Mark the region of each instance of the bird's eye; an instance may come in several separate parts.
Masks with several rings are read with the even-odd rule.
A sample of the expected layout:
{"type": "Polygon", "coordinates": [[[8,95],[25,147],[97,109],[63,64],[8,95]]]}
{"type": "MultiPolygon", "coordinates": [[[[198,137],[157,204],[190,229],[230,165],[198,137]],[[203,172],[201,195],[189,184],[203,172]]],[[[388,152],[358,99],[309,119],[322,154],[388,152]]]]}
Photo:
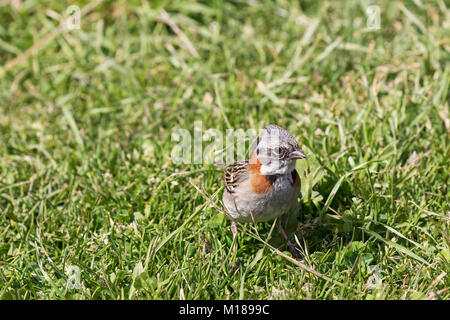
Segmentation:
{"type": "Polygon", "coordinates": [[[273,155],[276,156],[280,156],[281,152],[282,151],[280,147],[276,147],[272,149],[273,155]]]}

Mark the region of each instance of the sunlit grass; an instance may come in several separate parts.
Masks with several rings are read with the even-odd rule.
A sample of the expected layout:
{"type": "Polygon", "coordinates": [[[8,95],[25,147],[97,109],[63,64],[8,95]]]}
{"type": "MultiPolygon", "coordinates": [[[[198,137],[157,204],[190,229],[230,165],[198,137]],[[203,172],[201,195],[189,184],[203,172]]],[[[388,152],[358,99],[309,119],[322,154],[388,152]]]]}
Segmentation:
{"type": "Polygon", "coordinates": [[[366,25],[366,3],[359,1],[251,1],[157,1],[150,3],[119,1],[78,2],[82,9],[81,30],[58,29],[69,2],[41,1],[0,1],[0,298],[9,299],[449,299],[449,216],[448,195],[450,121],[448,100],[450,51],[449,10],[444,1],[378,1],[381,11],[381,29],[369,30],[366,25]],[[195,120],[202,121],[203,129],[260,128],[272,122],[284,127],[298,139],[309,160],[297,162],[302,181],[303,227],[295,234],[304,264],[331,280],[309,273],[282,255],[291,255],[285,246],[281,255],[265,244],[273,223],[244,226],[237,239],[239,249],[234,257],[230,222],[205,198],[205,194],[220,207],[221,187],[220,172],[211,165],[175,165],[169,158],[175,143],[170,139],[174,128],[193,130],[195,120]],[[68,266],[78,266],[81,271],[81,288],[68,290],[68,266]]]}

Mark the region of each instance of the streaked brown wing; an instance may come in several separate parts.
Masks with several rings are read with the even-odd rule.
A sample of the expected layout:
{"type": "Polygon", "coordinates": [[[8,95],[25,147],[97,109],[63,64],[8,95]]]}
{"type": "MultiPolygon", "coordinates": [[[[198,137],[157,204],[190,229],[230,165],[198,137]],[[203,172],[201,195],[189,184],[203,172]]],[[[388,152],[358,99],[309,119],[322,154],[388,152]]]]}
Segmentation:
{"type": "Polygon", "coordinates": [[[222,180],[226,189],[231,193],[234,193],[236,188],[240,182],[245,180],[248,176],[249,172],[248,165],[248,161],[241,161],[231,164],[230,167],[222,174],[222,180]]]}

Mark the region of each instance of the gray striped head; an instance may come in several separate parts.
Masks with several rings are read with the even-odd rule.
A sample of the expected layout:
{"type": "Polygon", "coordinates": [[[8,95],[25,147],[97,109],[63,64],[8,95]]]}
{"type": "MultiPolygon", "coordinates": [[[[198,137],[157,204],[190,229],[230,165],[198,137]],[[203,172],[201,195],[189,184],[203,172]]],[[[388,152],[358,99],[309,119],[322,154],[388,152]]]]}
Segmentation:
{"type": "Polygon", "coordinates": [[[257,139],[252,149],[252,156],[254,152],[261,163],[261,173],[267,175],[286,174],[291,172],[295,167],[295,160],[306,158],[306,155],[300,150],[298,142],[295,139],[288,131],[276,125],[271,124],[265,127],[261,135],[257,139]]]}

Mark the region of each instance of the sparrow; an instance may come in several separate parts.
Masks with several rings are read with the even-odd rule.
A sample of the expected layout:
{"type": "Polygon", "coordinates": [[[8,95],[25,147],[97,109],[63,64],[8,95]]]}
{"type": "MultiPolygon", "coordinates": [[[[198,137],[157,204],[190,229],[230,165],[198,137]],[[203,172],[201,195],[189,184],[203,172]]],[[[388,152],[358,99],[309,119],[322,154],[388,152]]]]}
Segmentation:
{"type": "MultiPolygon", "coordinates": [[[[304,159],[308,157],[300,149],[299,144],[289,132],[279,126],[271,124],[265,127],[251,148],[250,159],[222,165],[228,167],[222,175],[222,180],[225,188],[223,195],[223,205],[233,219],[232,231],[234,237],[236,228],[235,222],[259,222],[272,220],[287,214],[293,209],[299,208],[299,200],[301,183],[300,178],[295,168],[297,159],[304,159]]],[[[286,234],[279,222],[280,230],[286,239],[286,234]]]]}

